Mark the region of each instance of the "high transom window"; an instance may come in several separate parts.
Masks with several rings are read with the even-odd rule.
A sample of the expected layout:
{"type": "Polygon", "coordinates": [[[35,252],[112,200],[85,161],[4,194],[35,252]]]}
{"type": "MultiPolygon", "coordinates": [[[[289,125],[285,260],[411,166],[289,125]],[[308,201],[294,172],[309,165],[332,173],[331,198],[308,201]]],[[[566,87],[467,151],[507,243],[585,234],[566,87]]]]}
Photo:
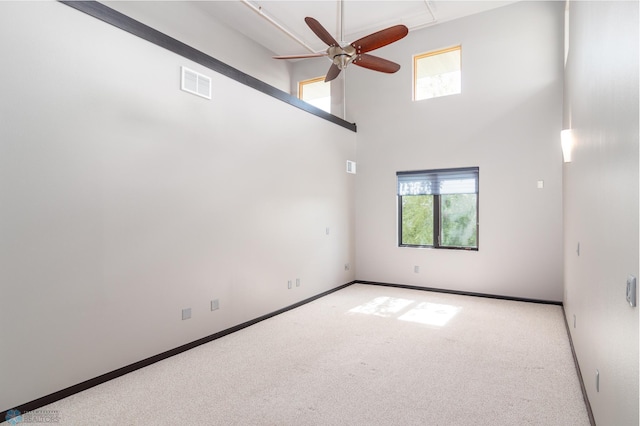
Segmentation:
{"type": "Polygon", "coordinates": [[[415,101],[461,93],[461,46],[456,46],[448,48],[416,55],[414,57],[414,99],[415,101]]]}
{"type": "Polygon", "coordinates": [[[331,114],[331,87],[330,82],[324,82],[325,76],[311,79],[298,82],[298,98],[331,114]]]}

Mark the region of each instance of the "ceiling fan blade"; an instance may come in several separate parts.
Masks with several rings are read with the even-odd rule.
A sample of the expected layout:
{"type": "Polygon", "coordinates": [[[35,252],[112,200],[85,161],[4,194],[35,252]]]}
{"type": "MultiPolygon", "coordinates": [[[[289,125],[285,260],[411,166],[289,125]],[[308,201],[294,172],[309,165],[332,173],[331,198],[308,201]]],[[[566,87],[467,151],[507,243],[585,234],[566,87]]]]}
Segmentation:
{"type": "Polygon", "coordinates": [[[324,82],[328,82],[334,79],[340,74],[341,70],[337,65],[333,64],[332,64],[326,76],[324,82]]]}
{"type": "Polygon", "coordinates": [[[323,52],[321,53],[309,54],[289,55],[285,55],[273,56],[274,59],[292,59],[309,58],[327,56],[327,52],[323,52]]]}
{"type": "Polygon", "coordinates": [[[356,53],[363,53],[371,51],[387,45],[399,40],[406,36],[408,33],[408,28],[403,25],[396,25],[380,31],[376,32],[352,42],[351,45],[356,49],[356,53]]]}
{"type": "Polygon", "coordinates": [[[334,38],[318,21],[311,17],[306,17],[305,21],[310,28],[323,42],[329,46],[339,46],[339,44],[334,38]]]}
{"type": "Polygon", "coordinates": [[[389,73],[395,73],[400,69],[400,65],[394,62],[375,56],[367,54],[360,54],[354,59],[352,63],[359,66],[369,69],[382,72],[389,73]]]}

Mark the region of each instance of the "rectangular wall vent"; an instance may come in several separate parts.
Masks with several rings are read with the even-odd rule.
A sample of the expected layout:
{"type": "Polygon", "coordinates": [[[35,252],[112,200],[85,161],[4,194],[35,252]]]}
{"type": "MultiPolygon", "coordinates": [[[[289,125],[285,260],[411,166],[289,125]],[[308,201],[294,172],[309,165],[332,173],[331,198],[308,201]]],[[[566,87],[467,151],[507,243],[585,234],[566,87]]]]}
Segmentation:
{"type": "Polygon", "coordinates": [[[211,78],[182,66],[181,81],[181,90],[203,97],[207,99],[211,99],[211,78]]]}
{"type": "Polygon", "coordinates": [[[347,173],[356,174],[356,162],[348,160],[347,159],[346,165],[346,169],[347,173]]]}

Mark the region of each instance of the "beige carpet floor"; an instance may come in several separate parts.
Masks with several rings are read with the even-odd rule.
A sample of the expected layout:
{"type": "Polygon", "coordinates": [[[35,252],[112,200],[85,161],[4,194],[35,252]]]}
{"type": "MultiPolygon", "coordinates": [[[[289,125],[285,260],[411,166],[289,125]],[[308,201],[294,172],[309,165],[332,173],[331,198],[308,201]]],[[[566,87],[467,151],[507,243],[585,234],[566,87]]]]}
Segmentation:
{"type": "Polygon", "coordinates": [[[42,408],[56,411],[62,425],[493,425],[590,425],[566,333],[561,307],[359,284],[346,288],[260,323],[42,408]]]}

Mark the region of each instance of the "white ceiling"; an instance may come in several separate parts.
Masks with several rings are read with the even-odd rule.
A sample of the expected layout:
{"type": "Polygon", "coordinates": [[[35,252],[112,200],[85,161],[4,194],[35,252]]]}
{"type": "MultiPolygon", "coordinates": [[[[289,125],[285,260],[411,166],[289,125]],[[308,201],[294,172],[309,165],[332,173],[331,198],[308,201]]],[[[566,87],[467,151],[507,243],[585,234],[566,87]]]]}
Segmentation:
{"type": "Polygon", "coordinates": [[[227,24],[265,47],[277,55],[302,54],[313,52],[323,52],[327,46],[319,40],[304,22],[306,16],[314,17],[340,42],[349,43],[373,32],[398,24],[405,24],[410,31],[514,3],[514,0],[500,1],[416,0],[336,0],[219,0],[215,1],[196,1],[191,4],[203,13],[227,24]],[[340,16],[344,17],[342,41],[340,31],[340,16]]]}

